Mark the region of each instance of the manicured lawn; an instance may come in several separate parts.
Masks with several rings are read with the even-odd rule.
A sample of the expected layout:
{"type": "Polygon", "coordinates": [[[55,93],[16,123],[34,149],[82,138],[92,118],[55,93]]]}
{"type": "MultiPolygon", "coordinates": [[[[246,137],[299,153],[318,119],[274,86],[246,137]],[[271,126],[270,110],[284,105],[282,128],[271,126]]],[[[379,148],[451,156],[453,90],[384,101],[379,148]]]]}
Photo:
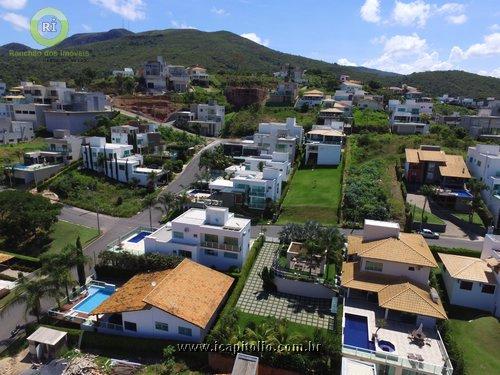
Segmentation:
{"type": "Polygon", "coordinates": [[[453,341],[457,343],[463,354],[465,370],[465,374],[472,375],[493,374],[497,373],[500,368],[500,358],[498,355],[498,343],[500,343],[500,324],[496,318],[492,317],[484,317],[471,321],[451,319],[448,323],[450,328],[450,333],[453,341]]]}
{"type": "Polygon", "coordinates": [[[69,244],[75,244],[78,236],[79,236],[83,247],[84,246],[98,235],[97,229],[84,226],[78,225],[64,221],[58,221],[53,227],[53,231],[50,236],[52,240],[49,247],[47,251],[50,252],[57,252],[61,250],[65,246],[69,244]]]}
{"type": "Polygon", "coordinates": [[[335,264],[328,264],[326,268],[326,280],[329,281],[334,281],[336,274],[335,264]]]}
{"type": "Polygon", "coordinates": [[[117,182],[107,178],[102,175],[85,171],[73,170],[59,176],[50,184],[49,188],[58,195],[63,203],[95,212],[99,209],[99,212],[113,216],[124,217],[130,217],[141,211],[143,207],[143,199],[148,193],[146,188],[137,187],[135,188],[126,184],[117,182]]]}
{"type": "Polygon", "coordinates": [[[289,189],[282,206],[282,212],[278,221],[279,225],[291,222],[301,223],[310,220],[315,220],[325,224],[337,224],[337,213],[341,198],[341,188],[342,166],[332,168],[298,169],[294,175],[289,189]]]}
{"type": "MultiPolygon", "coordinates": [[[[256,325],[261,325],[265,323],[268,317],[246,313],[238,310],[238,324],[242,331],[253,321],[256,325]]],[[[304,337],[308,338],[312,338],[316,329],[316,327],[305,325],[300,324],[292,322],[288,322],[288,332],[291,334],[299,334],[304,337]]]]}
{"type": "MultiPolygon", "coordinates": [[[[453,213],[453,216],[462,221],[466,223],[469,223],[469,214],[467,213],[453,213]]],[[[473,224],[480,225],[478,226],[484,227],[483,221],[481,219],[477,213],[474,213],[473,218],[473,224]]]]}
{"type": "MultiPolygon", "coordinates": [[[[432,213],[426,210],[424,214],[424,218],[427,217],[427,221],[426,222],[430,224],[440,224],[440,225],[444,224],[444,221],[432,213]]],[[[412,220],[420,222],[422,217],[422,209],[414,205],[412,207],[412,211],[414,215],[412,220]]]]}

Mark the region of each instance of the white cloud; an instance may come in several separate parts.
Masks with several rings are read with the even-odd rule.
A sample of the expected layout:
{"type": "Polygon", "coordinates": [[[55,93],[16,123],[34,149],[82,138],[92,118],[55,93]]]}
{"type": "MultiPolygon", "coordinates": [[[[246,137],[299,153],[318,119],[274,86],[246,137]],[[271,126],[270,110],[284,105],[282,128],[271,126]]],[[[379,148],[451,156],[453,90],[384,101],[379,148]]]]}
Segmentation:
{"type": "Polygon", "coordinates": [[[341,58],[337,60],[337,64],[347,66],[357,66],[357,64],[356,63],[351,61],[346,58],[341,58]]]}
{"type": "Polygon", "coordinates": [[[444,15],[448,23],[455,24],[462,24],[466,22],[468,18],[464,13],[465,12],[465,8],[464,4],[456,3],[446,3],[439,7],[434,6],[436,14],[440,15],[444,15]]]}
{"type": "Polygon", "coordinates": [[[144,0],[90,0],[91,3],[102,7],[110,11],[119,15],[128,20],[132,21],[141,20],[145,19],[146,15],[144,10],[146,5],[144,0]]]}
{"type": "Polygon", "coordinates": [[[30,26],[29,27],[29,22],[27,18],[21,15],[14,13],[10,12],[1,15],[1,18],[5,21],[11,24],[14,28],[16,30],[20,31],[25,30],[29,30],[30,26]]]}
{"type": "Polygon", "coordinates": [[[244,33],[240,35],[240,36],[248,39],[256,43],[263,45],[267,47],[270,43],[269,39],[264,39],[259,36],[255,33],[251,32],[253,33],[244,33]]]}
{"type": "Polygon", "coordinates": [[[409,3],[404,3],[400,1],[395,1],[395,6],[393,10],[392,17],[393,21],[397,23],[405,26],[416,25],[420,27],[424,27],[426,23],[431,14],[431,5],[421,0],[416,0],[409,3]]]}
{"type": "Polygon", "coordinates": [[[196,29],[196,28],[187,24],[183,22],[179,22],[175,20],[172,20],[171,22],[172,26],[178,29],[196,29]]]}
{"type": "Polygon", "coordinates": [[[456,24],[462,24],[466,22],[468,18],[467,17],[465,14],[460,14],[462,15],[450,15],[446,17],[446,19],[449,23],[456,24]]]}
{"type": "Polygon", "coordinates": [[[472,45],[465,50],[462,50],[460,47],[456,46],[453,47],[450,54],[450,59],[457,60],[464,60],[472,57],[487,56],[495,55],[500,54],[500,32],[497,32],[484,36],[483,43],[477,43],[472,45]]]}
{"type": "Polygon", "coordinates": [[[494,24],[492,25],[488,28],[492,31],[499,31],[500,29],[500,24],[494,24]]]}
{"type": "Polygon", "coordinates": [[[83,24],[81,25],[84,30],[88,32],[92,30],[92,27],[86,24],[83,24]]]}
{"type": "Polygon", "coordinates": [[[497,77],[495,78],[500,78],[500,67],[497,68],[490,71],[482,70],[478,71],[478,74],[486,76],[497,77]]]}
{"type": "Polygon", "coordinates": [[[26,6],[27,2],[27,0],[0,0],[0,7],[7,9],[17,10],[22,9],[26,6]]]}
{"type": "Polygon", "coordinates": [[[367,22],[377,23],[381,21],[380,12],[380,1],[378,0],[366,0],[362,6],[360,10],[361,18],[367,22]]]}
{"type": "Polygon", "coordinates": [[[363,65],[368,67],[405,74],[421,71],[436,70],[448,70],[453,68],[453,64],[447,60],[441,60],[437,51],[430,51],[426,40],[414,33],[410,35],[396,35],[387,39],[384,44],[382,53],[379,57],[366,61],[363,65]]]}
{"type": "Polygon", "coordinates": [[[217,15],[222,16],[226,16],[231,15],[225,9],[221,8],[212,7],[211,12],[217,15]]]}

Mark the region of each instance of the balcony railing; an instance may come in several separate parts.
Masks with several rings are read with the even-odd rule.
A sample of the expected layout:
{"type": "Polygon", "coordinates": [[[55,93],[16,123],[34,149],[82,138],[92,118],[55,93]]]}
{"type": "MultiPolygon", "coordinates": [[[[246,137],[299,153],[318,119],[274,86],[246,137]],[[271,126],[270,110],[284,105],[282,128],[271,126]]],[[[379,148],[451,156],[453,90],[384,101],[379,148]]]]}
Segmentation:
{"type": "Polygon", "coordinates": [[[453,369],[448,358],[444,365],[439,365],[427,363],[423,361],[411,360],[404,357],[388,353],[372,351],[372,350],[360,348],[344,344],[342,346],[342,354],[348,356],[369,361],[375,363],[380,363],[403,368],[410,369],[419,373],[436,374],[452,375],[453,369]]]}
{"type": "Polygon", "coordinates": [[[206,242],[201,242],[201,246],[203,247],[221,250],[226,251],[240,252],[242,250],[241,249],[238,245],[222,244],[215,242],[208,242],[204,241],[206,242]]]}

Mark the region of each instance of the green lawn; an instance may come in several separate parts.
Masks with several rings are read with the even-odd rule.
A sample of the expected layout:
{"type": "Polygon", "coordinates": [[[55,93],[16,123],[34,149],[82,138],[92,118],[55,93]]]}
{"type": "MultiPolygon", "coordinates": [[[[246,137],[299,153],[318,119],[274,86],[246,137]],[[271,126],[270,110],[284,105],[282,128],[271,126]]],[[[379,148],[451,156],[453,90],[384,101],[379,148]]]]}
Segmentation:
{"type": "Polygon", "coordinates": [[[0,169],[3,169],[4,166],[16,163],[22,161],[24,152],[27,152],[46,148],[46,141],[42,138],[36,138],[33,140],[28,142],[24,142],[16,144],[8,145],[4,145],[0,146],[0,169]]]}
{"type": "MultiPolygon", "coordinates": [[[[445,224],[444,221],[432,213],[426,210],[424,214],[424,218],[427,217],[427,221],[425,221],[429,224],[437,224],[441,225],[445,224]]],[[[412,213],[414,214],[413,219],[415,221],[421,222],[422,213],[422,209],[414,205],[412,207],[412,213]]]]}
{"type": "MultiPolygon", "coordinates": [[[[268,317],[263,316],[246,313],[247,312],[238,311],[238,324],[243,331],[252,321],[257,325],[261,325],[265,323],[268,317]]],[[[289,334],[299,334],[306,338],[312,338],[316,329],[316,327],[301,324],[293,322],[288,322],[288,330],[289,334]]]]}
{"type": "Polygon", "coordinates": [[[284,224],[290,222],[302,223],[309,220],[315,220],[325,224],[337,224],[337,213],[341,198],[341,189],[342,167],[340,166],[333,168],[325,168],[301,169],[297,170],[292,179],[290,187],[282,205],[282,212],[277,224],[284,224]]]}
{"type": "MultiPolygon", "coordinates": [[[[469,223],[469,214],[467,213],[453,213],[452,215],[456,218],[466,223],[469,223]]],[[[484,227],[483,221],[481,219],[477,213],[475,212],[473,216],[473,224],[480,225],[478,226],[484,227]]]]}
{"type": "Polygon", "coordinates": [[[498,345],[500,342],[500,324],[496,318],[492,317],[483,317],[470,322],[465,320],[458,320],[452,319],[448,322],[452,339],[461,349],[464,358],[465,374],[472,375],[492,374],[497,373],[500,368],[500,359],[498,355],[498,345]]]}
{"type": "Polygon", "coordinates": [[[78,225],[64,221],[58,221],[53,227],[53,232],[49,235],[52,240],[47,251],[50,252],[57,252],[61,250],[65,246],[69,244],[75,244],[77,238],[79,235],[83,247],[93,239],[98,236],[97,229],[84,226],[78,225]]]}

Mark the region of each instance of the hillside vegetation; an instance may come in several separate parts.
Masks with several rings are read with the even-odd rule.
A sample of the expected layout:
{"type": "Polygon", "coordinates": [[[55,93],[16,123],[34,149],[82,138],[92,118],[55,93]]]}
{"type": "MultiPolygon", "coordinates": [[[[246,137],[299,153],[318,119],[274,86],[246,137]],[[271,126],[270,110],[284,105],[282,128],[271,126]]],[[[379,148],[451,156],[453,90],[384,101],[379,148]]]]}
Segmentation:
{"type": "Polygon", "coordinates": [[[384,85],[396,85],[407,83],[418,87],[432,95],[447,94],[476,97],[493,96],[500,97],[500,79],[485,77],[460,71],[415,73],[407,76],[360,67],[342,66],[273,50],[227,31],[205,32],[197,30],[181,30],[173,29],[135,33],[121,29],[101,33],[81,34],[74,35],[52,49],[57,50],[88,51],[88,57],[81,57],[74,59],[59,58],[54,59],[27,57],[8,57],[8,50],[25,50],[30,48],[19,44],[10,44],[0,48],[0,77],[9,84],[15,84],[24,79],[35,77],[42,81],[58,79],[69,80],[81,74],[84,69],[90,69],[96,72],[98,77],[108,76],[113,69],[120,69],[127,65],[137,70],[146,60],[153,59],[158,55],[164,56],[169,63],[189,66],[198,64],[207,67],[211,73],[228,72],[237,72],[238,74],[263,73],[269,74],[279,69],[282,64],[287,63],[298,65],[305,69],[328,72],[333,75],[348,74],[353,78],[365,81],[375,80],[384,85]]]}

